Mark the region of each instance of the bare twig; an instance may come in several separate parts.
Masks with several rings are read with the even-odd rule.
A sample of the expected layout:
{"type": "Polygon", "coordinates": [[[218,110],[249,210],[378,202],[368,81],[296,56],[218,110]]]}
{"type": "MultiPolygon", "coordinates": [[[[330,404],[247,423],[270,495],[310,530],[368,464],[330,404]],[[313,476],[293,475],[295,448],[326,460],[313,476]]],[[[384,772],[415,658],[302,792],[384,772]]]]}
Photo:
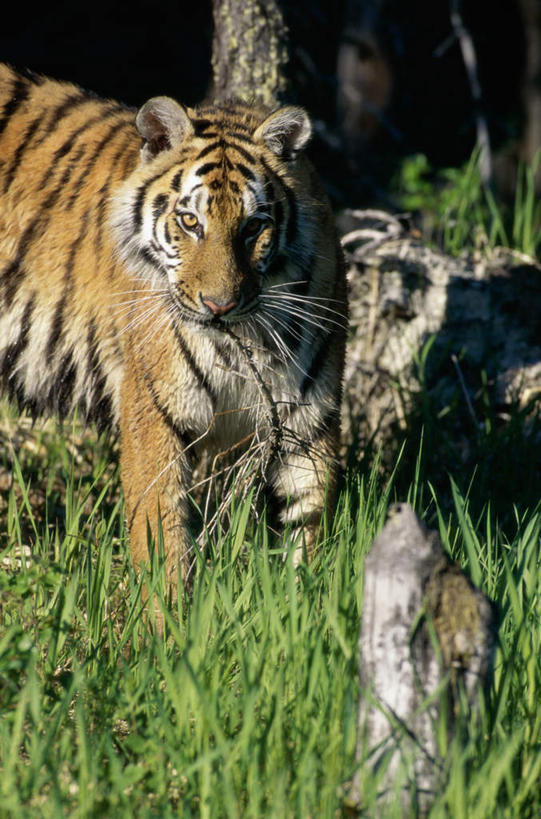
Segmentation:
{"type": "Polygon", "coordinates": [[[492,184],[492,161],[490,140],[487,121],[482,109],[482,91],[479,79],[477,59],[473,40],[469,31],[464,24],[460,9],[460,0],[450,0],[450,18],[454,33],[460,47],[469,82],[473,100],[476,125],[477,141],[480,151],[480,165],[481,177],[484,185],[488,187],[492,184]]]}

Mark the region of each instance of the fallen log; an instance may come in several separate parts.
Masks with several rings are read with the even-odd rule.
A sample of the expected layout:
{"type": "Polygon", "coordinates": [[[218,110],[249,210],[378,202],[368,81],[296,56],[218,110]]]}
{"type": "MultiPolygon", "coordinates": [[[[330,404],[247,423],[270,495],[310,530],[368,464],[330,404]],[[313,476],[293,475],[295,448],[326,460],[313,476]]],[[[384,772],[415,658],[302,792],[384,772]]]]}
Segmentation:
{"type": "Polygon", "coordinates": [[[486,372],[499,412],[504,419],[514,401],[539,413],[541,405],[541,266],[534,260],[503,249],[457,258],[446,255],[417,239],[399,219],[381,211],[351,211],[342,218],[343,243],[349,264],[350,308],[351,330],[347,354],[343,411],[345,446],[357,438],[360,452],[367,441],[386,444],[407,427],[407,420],[419,391],[419,371],[422,363],[433,403],[444,409],[459,390],[465,413],[477,423],[473,406],[475,387],[467,374],[486,372]],[[422,354],[427,345],[432,345],[428,359],[422,354]],[[439,371],[431,370],[432,361],[438,361],[439,371]]]}

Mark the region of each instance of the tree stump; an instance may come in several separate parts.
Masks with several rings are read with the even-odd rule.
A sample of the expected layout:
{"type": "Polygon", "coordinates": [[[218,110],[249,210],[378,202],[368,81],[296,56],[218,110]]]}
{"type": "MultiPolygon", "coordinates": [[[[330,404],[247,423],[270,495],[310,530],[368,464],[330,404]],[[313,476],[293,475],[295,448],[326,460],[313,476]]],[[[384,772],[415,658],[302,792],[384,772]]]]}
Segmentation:
{"type": "Polygon", "coordinates": [[[435,531],[427,531],[410,506],[396,503],[390,510],[388,522],[375,540],[365,562],[363,614],[359,642],[359,673],[362,687],[359,707],[357,760],[360,766],[350,794],[350,802],[362,805],[364,794],[377,788],[378,804],[382,811],[398,798],[405,816],[424,815],[441,785],[443,768],[437,741],[438,727],[443,719],[448,740],[452,735],[460,698],[464,696],[470,707],[475,707],[480,686],[485,686],[489,677],[495,645],[495,614],[490,602],[468,579],[459,566],[449,560],[435,531]]]}

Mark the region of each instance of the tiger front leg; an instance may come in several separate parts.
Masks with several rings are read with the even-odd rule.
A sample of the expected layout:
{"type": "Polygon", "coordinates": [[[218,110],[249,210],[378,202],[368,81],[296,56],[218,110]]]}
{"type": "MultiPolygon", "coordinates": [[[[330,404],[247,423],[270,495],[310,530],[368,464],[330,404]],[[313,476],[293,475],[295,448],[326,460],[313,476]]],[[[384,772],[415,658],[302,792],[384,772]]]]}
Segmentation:
{"type": "Polygon", "coordinates": [[[174,422],[154,394],[151,385],[138,383],[136,390],[129,389],[121,407],[121,476],[124,493],[132,559],[136,568],[150,565],[149,533],[157,549],[162,533],[167,585],[175,597],[179,573],[183,583],[188,581],[194,556],[187,530],[188,508],[188,488],[192,476],[186,444],[174,422]]]}
{"type": "Polygon", "coordinates": [[[296,567],[306,554],[307,562],[310,562],[318,540],[324,515],[330,523],[335,498],[338,468],[338,431],[335,425],[322,434],[318,433],[285,447],[275,466],[271,482],[275,513],[283,530],[288,531],[290,542],[294,544],[293,562],[296,567]]]}

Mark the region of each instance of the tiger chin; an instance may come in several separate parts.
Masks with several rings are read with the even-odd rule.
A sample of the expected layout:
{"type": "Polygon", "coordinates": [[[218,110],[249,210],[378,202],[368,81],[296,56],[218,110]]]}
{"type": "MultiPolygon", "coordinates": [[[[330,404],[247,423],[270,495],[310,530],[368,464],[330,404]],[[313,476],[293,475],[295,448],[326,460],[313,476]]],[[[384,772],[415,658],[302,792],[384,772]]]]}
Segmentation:
{"type": "Polygon", "coordinates": [[[0,371],[4,390],[34,414],[55,413],[64,418],[76,409],[99,427],[114,427],[120,435],[120,468],[134,565],[149,563],[149,537],[163,539],[167,577],[173,591],[180,577],[187,583],[194,563],[193,542],[187,530],[194,470],[203,457],[215,465],[223,453],[239,453],[252,447],[253,457],[265,459],[262,480],[278,523],[290,533],[297,561],[313,552],[324,511],[332,509],[336,481],[347,308],[344,263],[330,208],[315,172],[303,153],[312,131],[306,111],[291,105],[273,110],[237,102],[186,108],[167,97],[152,98],[137,113],[117,102],[97,98],[70,84],[30,74],[22,75],[0,64],[0,371]]]}

